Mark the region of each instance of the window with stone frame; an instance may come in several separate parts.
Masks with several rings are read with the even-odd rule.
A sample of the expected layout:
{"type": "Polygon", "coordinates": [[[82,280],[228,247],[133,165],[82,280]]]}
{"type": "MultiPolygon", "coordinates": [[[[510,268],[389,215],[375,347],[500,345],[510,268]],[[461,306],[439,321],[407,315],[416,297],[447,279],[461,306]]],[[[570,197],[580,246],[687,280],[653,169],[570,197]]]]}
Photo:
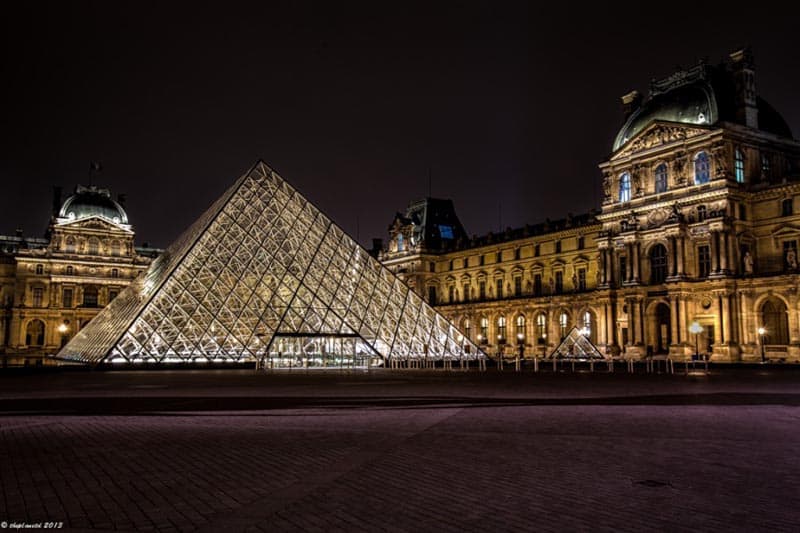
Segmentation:
{"type": "Polygon", "coordinates": [[[735,151],[734,168],[735,178],[738,183],[744,183],[745,179],[745,167],[744,154],[738,147],[735,151]]]}
{"type": "Polygon", "coordinates": [[[478,297],[479,295],[479,300],[485,300],[486,298],[486,282],[484,281],[480,281],[479,284],[479,292],[478,297]]]}
{"type": "Polygon", "coordinates": [[[73,305],[73,289],[69,288],[64,288],[62,295],[62,307],[67,308],[71,308],[73,305]]]}
{"type": "Polygon", "coordinates": [[[579,268],[577,271],[577,280],[578,284],[577,289],[579,291],[584,291],[587,289],[586,284],[586,268],[579,268]]]}
{"type": "Polygon", "coordinates": [[[666,192],[668,187],[667,180],[668,174],[667,165],[664,163],[662,163],[656,167],[655,172],[655,193],[657,194],[666,192]]]}
{"type": "Polygon", "coordinates": [[[781,205],[781,216],[789,216],[793,215],[793,198],[787,198],[782,200],[781,205]]]}
{"type": "Polygon", "coordinates": [[[448,298],[449,303],[455,303],[456,300],[455,295],[455,287],[454,285],[450,285],[448,289],[449,291],[449,300],[448,298]]]}
{"type": "Polygon", "coordinates": [[[43,307],[43,299],[44,289],[40,287],[32,288],[33,307],[43,307]]]}
{"type": "Polygon", "coordinates": [[[631,182],[629,173],[625,172],[620,176],[619,191],[619,201],[622,203],[631,201],[631,182]]]}
{"type": "Polygon", "coordinates": [[[468,283],[463,283],[462,290],[462,301],[465,302],[469,302],[470,298],[470,284],[468,283]]]}
{"type": "Polygon", "coordinates": [[[701,151],[695,156],[694,165],[694,184],[703,184],[709,182],[710,178],[710,161],[708,155],[705,151],[701,151]]]}
{"type": "Polygon", "coordinates": [[[504,297],[503,283],[503,279],[499,278],[495,280],[495,292],[496,298],[500,299],[504,297]]]}
{"type": "Polygon", "coordinates": [[[515,276],[514,279],[514,294],[517,298],[518,297],[522,296],[522,277],[520,276],[515,276]]]}
{"type": "Polygon", "coordinates": [[[561,271],[556,271],[555,274],[555,293],[560,295],[563,291],[563,272],[561,271]]]}
{"type": "Polygon", "coordinates": [[[542,344],[546,343],[546,317],[544,313],[540,313],[536,318],[537,340],[537,344],[542,344]]]}
{"type": "Polygon", "coordinates": [[[698,277],[702,278],[706,278],[709,276],[711,269],[711,260],[710,247],[707,245],[701,245],[697,247],[698,257],[698,277]]]}
{"type": "Polygon", "coordinates": [[[541,273],[535,273],[533,280],[533,296],[542,296],[542,277],[541,273]]]}

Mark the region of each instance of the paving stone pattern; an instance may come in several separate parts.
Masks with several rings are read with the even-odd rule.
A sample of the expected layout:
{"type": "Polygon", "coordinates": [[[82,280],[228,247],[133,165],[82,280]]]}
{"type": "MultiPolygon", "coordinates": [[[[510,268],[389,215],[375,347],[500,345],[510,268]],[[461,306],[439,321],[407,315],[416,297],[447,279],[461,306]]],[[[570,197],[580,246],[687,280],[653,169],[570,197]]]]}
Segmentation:
{"type": "Polygon", "coordinates": [[[98,372],[0,377],[0,521],[18,522],[62,521],[70,530],[219,531],[779,531],[800,531],[800,373],[684,376],[468,374],[450,379],[440,374],[306,375],[258,375],[240,372],[201,372],[191,375],[98,372]]]}

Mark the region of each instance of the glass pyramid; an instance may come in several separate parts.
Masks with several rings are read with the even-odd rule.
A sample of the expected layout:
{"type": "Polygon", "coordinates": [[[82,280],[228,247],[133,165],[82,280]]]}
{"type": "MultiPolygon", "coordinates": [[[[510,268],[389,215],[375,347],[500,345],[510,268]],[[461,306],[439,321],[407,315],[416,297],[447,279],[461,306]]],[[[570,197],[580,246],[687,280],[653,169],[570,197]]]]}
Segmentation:
{"type": "Polygon", "coordinates": [[[590,339],[580,332],[574,325],[568,334],[555,350],[551,353],[550,357],[558,359],[577,359],[586,360],[591,359],[600,360],[604,360],[605,358],[591,341],[590,339]]]}
{"type": "Polygon", "coordinates": [[[484,354],[453,326],[263,162],[259,162],[240,178],[180,237],[61,350],[58,358],[88,363],[243,362],[269,358],[277,364],[353,364],[356,360],[382,364],[391,358],[464,359],[484,358],[484,354]]]}

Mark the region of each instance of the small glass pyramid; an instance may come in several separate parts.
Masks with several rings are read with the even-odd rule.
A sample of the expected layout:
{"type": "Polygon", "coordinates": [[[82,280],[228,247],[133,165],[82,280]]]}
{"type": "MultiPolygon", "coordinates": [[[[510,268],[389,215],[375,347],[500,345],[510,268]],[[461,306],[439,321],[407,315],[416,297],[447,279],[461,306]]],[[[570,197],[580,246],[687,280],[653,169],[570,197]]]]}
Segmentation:
{"type": "Polygon", "coordinates": [[[264,163],[260,162],[239,179],[141,275],[104,309],[59,352],[58,358],[87,363],[245,362],[268,358],[276,365],[333,366],[345,364],[383,364],[391,358],[462,359],[484,358],[483,352],[264,163]]]}
{"type": "Polygon", "coordinates": [[[565,338],[551,354],[551,358],[562,359],[589,360],[587,359],[604,360],[605,358],[587,336],[580,332],[577,327],[573,327],[565,338]]]}

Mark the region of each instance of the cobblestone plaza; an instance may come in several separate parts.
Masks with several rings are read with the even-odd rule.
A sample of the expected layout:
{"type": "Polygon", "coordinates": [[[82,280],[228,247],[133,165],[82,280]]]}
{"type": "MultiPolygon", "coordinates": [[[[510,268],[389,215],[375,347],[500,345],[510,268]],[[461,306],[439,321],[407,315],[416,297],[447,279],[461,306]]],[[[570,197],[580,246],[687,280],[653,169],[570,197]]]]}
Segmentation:
{"type": "Polygon", "coordinates": [[[644,531],[796,531],[800,525],[800,467],[796,457],[800,373],[792,370],[714,369],[711,374],[539,373],[486,372],[256,373],[251,371],[69,372],[2,376],[0,391],[0,519],[9,523],[60,522],[70,530],[209,531],[644,531]]]}

